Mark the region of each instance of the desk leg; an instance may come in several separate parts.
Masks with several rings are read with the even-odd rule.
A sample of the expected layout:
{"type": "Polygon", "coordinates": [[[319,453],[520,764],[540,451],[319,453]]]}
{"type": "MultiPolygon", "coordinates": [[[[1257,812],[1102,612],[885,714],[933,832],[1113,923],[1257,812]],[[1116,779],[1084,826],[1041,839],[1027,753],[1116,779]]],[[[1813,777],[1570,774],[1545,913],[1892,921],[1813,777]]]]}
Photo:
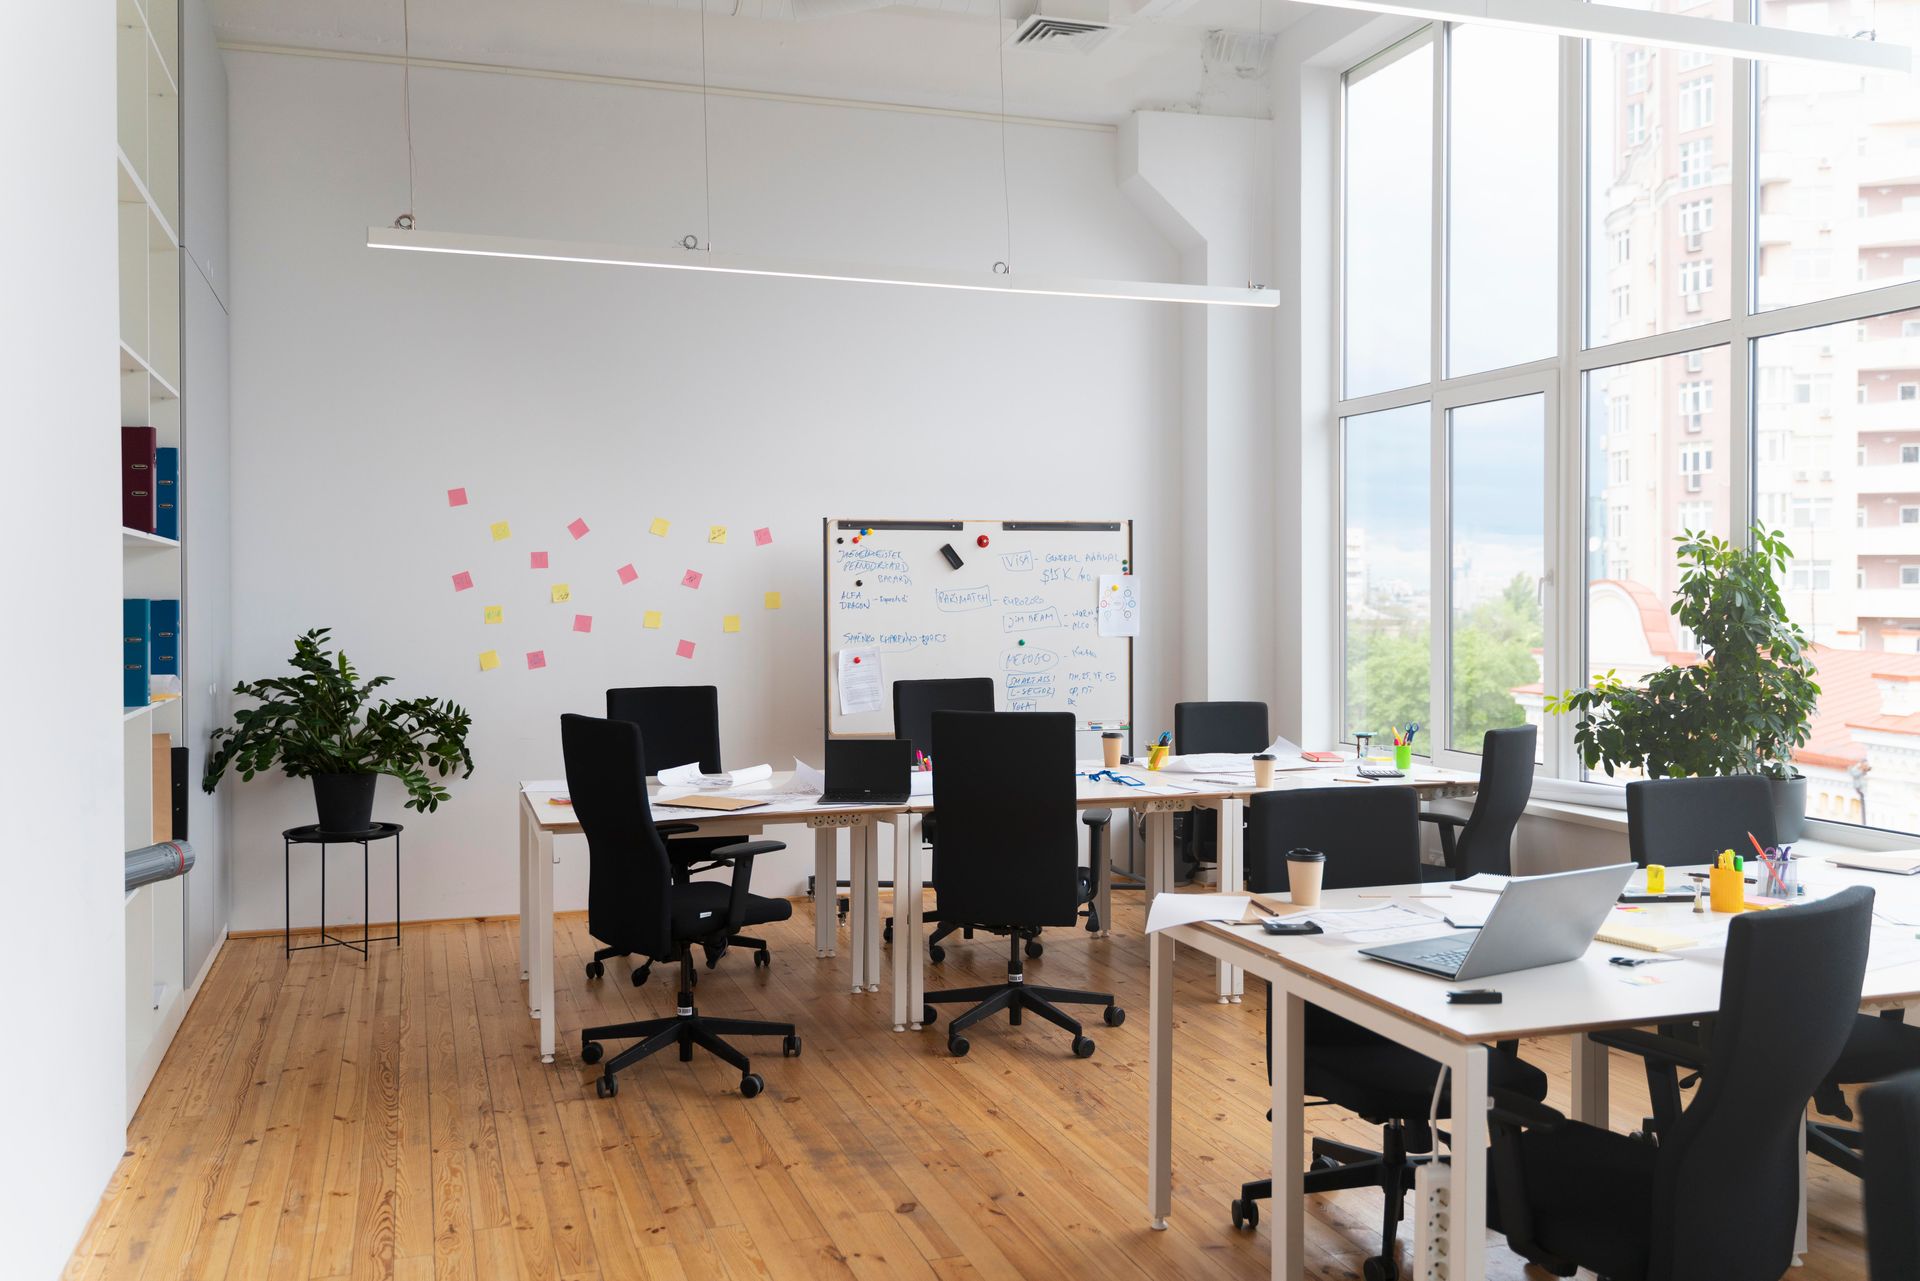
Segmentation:
{"type": "MultiPolygon", "coordinates": [[[[1235,796],[1220,800],[1217,811],[1218,889],[1221,893],[1240,893],[1244,882],[1244,801],[1235,796]]],[[[1242,999],[1244,976],[1242,971],[1224,961],[1217,962],[1218,999],[1220,1003],[1237,1003],[1242,999]]]]}
{"type": "MultiPolygon", "coordinates": [[[[1117,834],[1114,823],[1110,823],[1107,832],[1104,854],[1094,871],[1095,881],[1095,901],[1101,927],[1094,937],[1108,938],[1111,930],[1112,892],[1112,866],[1115,852],[1114,844],[1117,834]]],[[[1126,820],[1129,824],[1128,836],[1131,841],[1131,823],[1136,820],[1129,814],[1126,820]]]]}
{"type": "Polygon", "coordinates": [[[1150,1085],[1149,1099],[1148,1208],[1152,1229],[1165,1231],[1171,1206],[1172,1059],[1172,1028],[1175,946],[1165,931],[1148,935],[1150,960],[1149,1061],[1150,1085]]]}
{"type": "Polygon", "coordinates": [[[893,947],[894,1031],[918,1030],[922,1002],[918,994],[914,961],[919,956],[920,922],[922,914],[920,883],[920,843],[916,838],[913,817],[902,812],[892,820],[894,851],[894,904],[895,934],[893,947]]]}
{"type": "Polygon", "coordinates": [[[1806,1172],[1807,1168],[1806,1151],[1806,1130],[1804,1120],[1798,1131],[1798,1147],[1799,1155],[1796,1167],[1798,1172],[1798,1195],[1796,1233],[1793,1251],[1793,1266],[1802,1266],[1809,1247],[1806,1172]]]}
{"type": "Polygon", "coordinates": [[[850,991],[856,994],[864,992],[866,984],[865,972],[866,900],[864,889],[867,876],[869,852],[865,825],[846,828],[847,839],[849,883],[848,928],[851,980],[850,991]]]}
{"type": "Polygon", "coordinates": [[[1572,1087],[1572,1119],[1603,1129],[1610,1129],[1609,1062],[1609,1049],[1585,1034],[1575,1034],[1571,1041],[1572,1087]]]}
{"type": "Polygon", "coordinates": [[[1172,888],[1174,856],[1173,839],[1173,815],[1168,812],[1153,812],[1142,816],[1147,825],[1147,846],[1148,864],[1145,874],[1146,906],[1150,911],[1153,897],[1172,888]]]}
{"type": "Polygon", "coordinates": [[[815,858],[813,908],[815,919],[816,953],[818,958],[835,956],[837,937],[837,828],[822,827],[815,829],[815,858]]]}
{"type": "MultiPolygon", "coordinates": [[[[1277,984],[1273,989],[1268,1015],[1272,1022],[1274,1053],[1271,1090],[1273,1210],[1271,1276],[1277,1281],[1300,1281],[1304,1274],[1304,1245],[1307,1218],[1304,1194],[1305,1108],[1304,1067],[1304,1000],[1277,984]]],[[[1468,1270],[1457,1275],[1474,1278],[1480,1273],[1468,1270]]]]}
{"type": "MultiPolygon", "coordinates": [[[[867,845],[867,875],[864,883],[867,908],[865,915],[865,969],[867,992],[880,991],[882,931],[882,919],[879,906],[879,890],[880,870],[879,849],[880,825],[877,821],[869,820],[861,826],[867,845]]],[[[896,868],[900,859],[895,851],[896,868]]]]}
{"type": "MultiPolygon", "coordinates": [[[[524,981],[530,978],[530,964],[531,870],[534,848],[532,832],[533,821],[527,811],[526,802],[522,798],[517,806],[519,818],[519,882],[518,919],[520,978],[524,981]]],[[[531,1007],[531,993],[528,1000],[531,1007]]]]}
{"type": "Polygon", "coordinates": [[[1452,1078],[1449,1201],[1449,1228],[1446,1234],[1451,1276],[1478,1278],[1486,1275],[1487,1175],[1489,1078],[1487,1049],[1480,1045],[1467,1046],[1453,1066],[1452,1078]]]}
{"type": "Polygon", "coordinates": [[[556,861],[551,833],[542,827],[537,834],[534,875],[535,887],[533,978],[532,986],[539,1026],[539,1051],[542,1063],[554,1062],[556,1012],[554,996],[554,869],[556,861]]]}

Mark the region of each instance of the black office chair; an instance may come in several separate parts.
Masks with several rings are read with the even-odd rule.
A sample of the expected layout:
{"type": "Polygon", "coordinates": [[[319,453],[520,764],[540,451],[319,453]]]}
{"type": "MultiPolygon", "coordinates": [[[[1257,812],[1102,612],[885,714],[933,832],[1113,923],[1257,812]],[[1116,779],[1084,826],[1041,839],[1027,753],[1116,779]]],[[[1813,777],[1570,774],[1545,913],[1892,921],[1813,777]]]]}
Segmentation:
{"type": "MultiPolygon", "coordinates": [[[[898,680],[892,686],[895,737],[907,740],[915,751],[934,756],[934,714],[941,711],[969,711],[992,712],[994,705],[994,682],[992,677],[898,680]]],[[[972,926],[946,925],[937,910],[923,914],[924,922],[940,925],[928,939],[929,959],[937,963],[945,958],[940,941],[957,930],[965,929],[965,938],[972,938],[972,926]]],[[[929,879],[938,879],[937,814],[929,812],[923,816],[921,830],[924,843],[932,853],[929,860],[929,879]]],[[[893,942],[895,917],[885,918],[883,936],[886,942],[893,942]]],[[[895,899],[902,893],[896,883],[895,899]]]]}
{"type": "Polygon", "coordinates": [[[1482,873],[1511,875],[1511,838],[1530,796],[1535,766],[1537,726],[1523,725],[1487,731],[1483,738],[1480,777],[1471,812],[1466,818],[1424,810],[1420,819],[1438,826],[1446,866],[1438,868],[1423,864],[1422,878],[1429,881],[1448,881],[1482,873]]]}
{"type": "MultiPolygon", "coordinates": [[[[1263,752],[1273,742],[1268,732],[1268,706],[1262,701],[1196,701],[1176,703],[1172,752],[1177,755],[1208,753],[1250,754],[1263,752]]],[[[1209,861],[1217,863],[1218,815],[1211,809],[1194,809],[1176,817],[1176,849],[1183,868],[1209,861]]],[[[1221,885],[1221,891],[1236,891],[1238,887],[1221,885]]]]}
{"type": "MultiPolygon", "coordinates": [[[[1867,957],[1873,891],[1856,886],[1816,903],[1737,917],[1731,922],[1711,1052],[1697,1098],[1658,1146],[1573,1121],[1533,1100],[1517,1100],[1493,1090],[1490,1219],[1517,1254],[1555,1275],[1571,1277],[1580,1266],[1616,1281],[1691,1281],[1695,1278],[1775,1278],[1791,1268],[1802,1167],[1798,1140],[1806,1100],[1839,1055],[1859,1003],[1867,957]]],[[[1680,1042],[1675,1051],[1684,1061],[1694,1047],[1680,1042]]]]}
{"type": "Polygon", "coordinates": [[[786,848],[780,841],[738,841],[720,851],[734,868],[732,882],[677,882],[673,863],[650,817],[641,733],[631,722],[564,714],[562,736],[569,794],[590,848],[589,932],[618,950],[679,959],[681,984],[674,1016],[582,1030],[582,1059],[589,1066],[602,1060],[605,1039],[638,1040],[609,1059],[596,1085],[602,1099],[617,1093],[617,1072],[669,1045],[678,1045],[681,1061],[690,1061],[697,1046],[741,1070],[740,1092],[746,1097],[758,1095],[765,1084],[745,1056],[721,1038],[728,1035],[781,1036],[783,1055],[798,1056],[802,1044],[792,1024],[752,1020],[703,1018],[694,1006],[692,946],[724,950],[729,937],[742,925],[779,922],[792,917],[791,903],[750,893],[751,871],[755,857],[786,848]]]}
{"type": "MultiPolygon", "coordinates": [[[[703,773],[721,772],[717,686],[655,686],[611,688],[606,691],[607,719],[627,721],[639,727],[653,770],[696,762],[703,773]]],[[[715,858],[715,851],[736,842],[734,836],[701,836],[699,825],[683,822],[655,824],[674,863],[676,880],[689,883],[696,873],[728,865],[725,860],[715,858]]],[[[752,950],[756,967],[770,965],[770,951],[765,941],[740,934],[725,941],[730,945],[752,950]]],[[[599,949],[585,967],[589,980],[604,977],[604,960],[625,954],[617,948],[599,949]]],[[[652,958],[630,972],[633,986],[642,986],[650,977],[652,958]]],[[[709,949],[706,956],[709,969],[717,964],[721,952],[709,949]]]]}
{"type": "Polygon", "coordinates": [[[1746,834],[1751,833],[1764,847],[1775,844],[1771,789],[1766,780],[1756,774],[1647,780],[1628,783],[1625,787],[1632,859],[1638,866],[1711,864],[1718,853],[1728,848],[1744,856],[1753,853],[1746,834]]]}
{"type": "Polygon", "coordinates": [[[1874,1281],[1909,1281],[1920,1276],[1920,1071],[1903,1073],[1863,1092],[1860,1100],[1866,1136],[1864,1194],[1865,1221],[1870,1274],[1874,1281]]]}
{"type": "MultiPolygon", "coordinates": [[[[1435,1138],[1429,1119],[1441,1066],[1414,1051],[1310,1003],[1304,1015],[1305,1091],[1382,1126],[1382,1148],[1377,1152],[1315,1137],[1304,1187],[1309,1194],[1376,1186],[1384,1192],[1381,1252],[1364,1264],[1367,1281],[1389,1281],[1398,1275],[1396,1239],[1406,1191],[1411,1188],[1416,1167],[1432,1159],[1435,1138]]],[[[1417,883],[1419,879],[1419,801],[1413,788],[1318,789],[1255,794],[1250,804],[1247,851],[1248,884],[1255,892],[1274,893],[1287,889],[1285,850],[1304,847],[1324,852],[1323,887],[1333,889],[1417,883]]],[[[1489,1082],[1527,1098],[1544,1099],[1548,1087],[1544,1073],[1517,1058],[1505,1043],[1488,1055],[1489,1082]]],[[[1272,1197],[1271,1178],[1246,1182],[1229,1210],[1235,1227],[1253,1228],[1259,1221],[1257,1201],[1272,1197]]],[[[1269,985],[1268,1071],[1272,1066],[1271,989],[1269,985]]],[[[1445,1116],[1450,1093],[1441,1091],[1440,1105],[1445,1116]]]]}
{"type": "Polygon", "coordinates": [[[1071,925],[1092,895],[1091,877],[1079,865],[1075,804],[1075,718],[1069,713],[1009,713],[942,711],[933,717],[940,748],[934,775],[935,806],[942,817],[940,839],[944,855],[934,881],[938,900],[948,919],[976,922],[975,928],[1008,936],[1010,949],[1006,983],[926,993],[923,1023],[932,1024],[938,1003],[974,1003],[948,1025],[948,1050],[957,1057],[969,1051],[965,1030],[1003,1009],[1015,1026],[1028,1011],[1070,1032],[1076,1057],[1092,1056],[1096,1045],[1060,1004],[1100,1004],[1106,1025],[1119,1026],[1126,1016],[1111,994],[1026,984],[1021,944],[1046,925],[1071,925]]]}

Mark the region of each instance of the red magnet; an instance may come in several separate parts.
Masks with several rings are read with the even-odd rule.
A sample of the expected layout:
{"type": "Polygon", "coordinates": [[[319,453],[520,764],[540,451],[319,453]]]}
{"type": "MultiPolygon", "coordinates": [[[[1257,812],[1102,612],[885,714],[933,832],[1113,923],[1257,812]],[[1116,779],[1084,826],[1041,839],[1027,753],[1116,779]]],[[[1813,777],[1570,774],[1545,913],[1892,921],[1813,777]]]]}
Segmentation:
{"type": "Polygon", "coordinates": [[[860,656],[855,656],[851,661],[856,665],[860,664],[862,660],[860,656]]]}
{"type": "Polygon", "coordinates": [[[855,535],[852,539],[852,543],[858,544],[860,541],[860,535],[855,535]]]}
{"type": "Polygon", "coordinates": [[[984,548],[989,545],[989,539],[987,535],[983,534],[977,537],[977,546],[984,548]]]}

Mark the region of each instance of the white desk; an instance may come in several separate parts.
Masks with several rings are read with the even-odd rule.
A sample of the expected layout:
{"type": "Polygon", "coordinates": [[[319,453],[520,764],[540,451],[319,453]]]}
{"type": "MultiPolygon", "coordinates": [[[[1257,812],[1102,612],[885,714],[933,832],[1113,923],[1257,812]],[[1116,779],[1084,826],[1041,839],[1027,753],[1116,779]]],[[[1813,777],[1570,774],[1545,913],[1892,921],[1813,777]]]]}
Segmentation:
{"type": "MultiPolygon", "coordinates": [[[[1681,951],[1679,962],[1626,970],[1607,963],[1610,956],[1643,954],[1596,942],[1581,959],[1564,964],[1474,980],[1469,985],[1502,990],[1503,1004],[1454,1006],[1444,996],[1453,983],[1360,957],[1363,943],[1324,937],[1274,938],[1250,926],[1198,924],[1162,931],[1151,936],[1148,1209],[1153,1227],[1164,1228],[1171,1206],[1173,964],[1176,946],[1190,946],[1274,984],[1272,1277],[1295,1281],[1303,1276],[1303,1010],[1309,1001],[1414,1049],[1451,1069],[1451,1229],[1445,1241],[1451,1276],[1485,1276],[1488,1042],[1565,1034],[1573,1038],[1573,1116],[1604,1127],[1608,1121],[1608,1052],[1584,1034],[1605,1029],[1690,1021],[1718,1010],[1723,947],[1681,951]],[[1628,982],[1635,975],[1658,978],[1651,986],[1628,982]]],[[[1876,918],[1862,1005],[1896,1005],[1920,999],[1920,947],[1913,922],[1920,922],[1920,879],[1851,872],[1809,861],[1803,877],[1815,889],[1867,883],[1876,890],[1876,918]]],[[[1732,916],[1693,914],[1685,903],[1615,913],[1621,921],[1694,933],[1708,944],[1723,939],[1732,916]]],[[[1442,885],[1328,892],[1322,907],[1380,906],[1359,894],[1443,892],[1442,885]]],[[[1445,903],[1423,900],[1408,905],[1445,909],[1445,903]]],[[[1282,897],[1266,901],[1290,911],[1282,897]]]]}

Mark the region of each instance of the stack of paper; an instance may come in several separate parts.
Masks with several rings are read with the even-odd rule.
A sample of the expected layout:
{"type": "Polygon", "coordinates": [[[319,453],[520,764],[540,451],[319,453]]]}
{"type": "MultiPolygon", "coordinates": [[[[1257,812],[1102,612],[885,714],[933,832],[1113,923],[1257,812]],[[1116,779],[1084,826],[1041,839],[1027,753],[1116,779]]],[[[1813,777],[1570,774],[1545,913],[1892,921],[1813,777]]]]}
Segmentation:
{"type": "Polygon", "coordinates": [[[773,772],[770,764],[761,764],[716,774],[702,774],[697,763],[689,763],[660,770],[657,775],[659,782],[667,786],[686,786],[712,788],[726,788],[764,782],[772,777],[773,772]]]}

